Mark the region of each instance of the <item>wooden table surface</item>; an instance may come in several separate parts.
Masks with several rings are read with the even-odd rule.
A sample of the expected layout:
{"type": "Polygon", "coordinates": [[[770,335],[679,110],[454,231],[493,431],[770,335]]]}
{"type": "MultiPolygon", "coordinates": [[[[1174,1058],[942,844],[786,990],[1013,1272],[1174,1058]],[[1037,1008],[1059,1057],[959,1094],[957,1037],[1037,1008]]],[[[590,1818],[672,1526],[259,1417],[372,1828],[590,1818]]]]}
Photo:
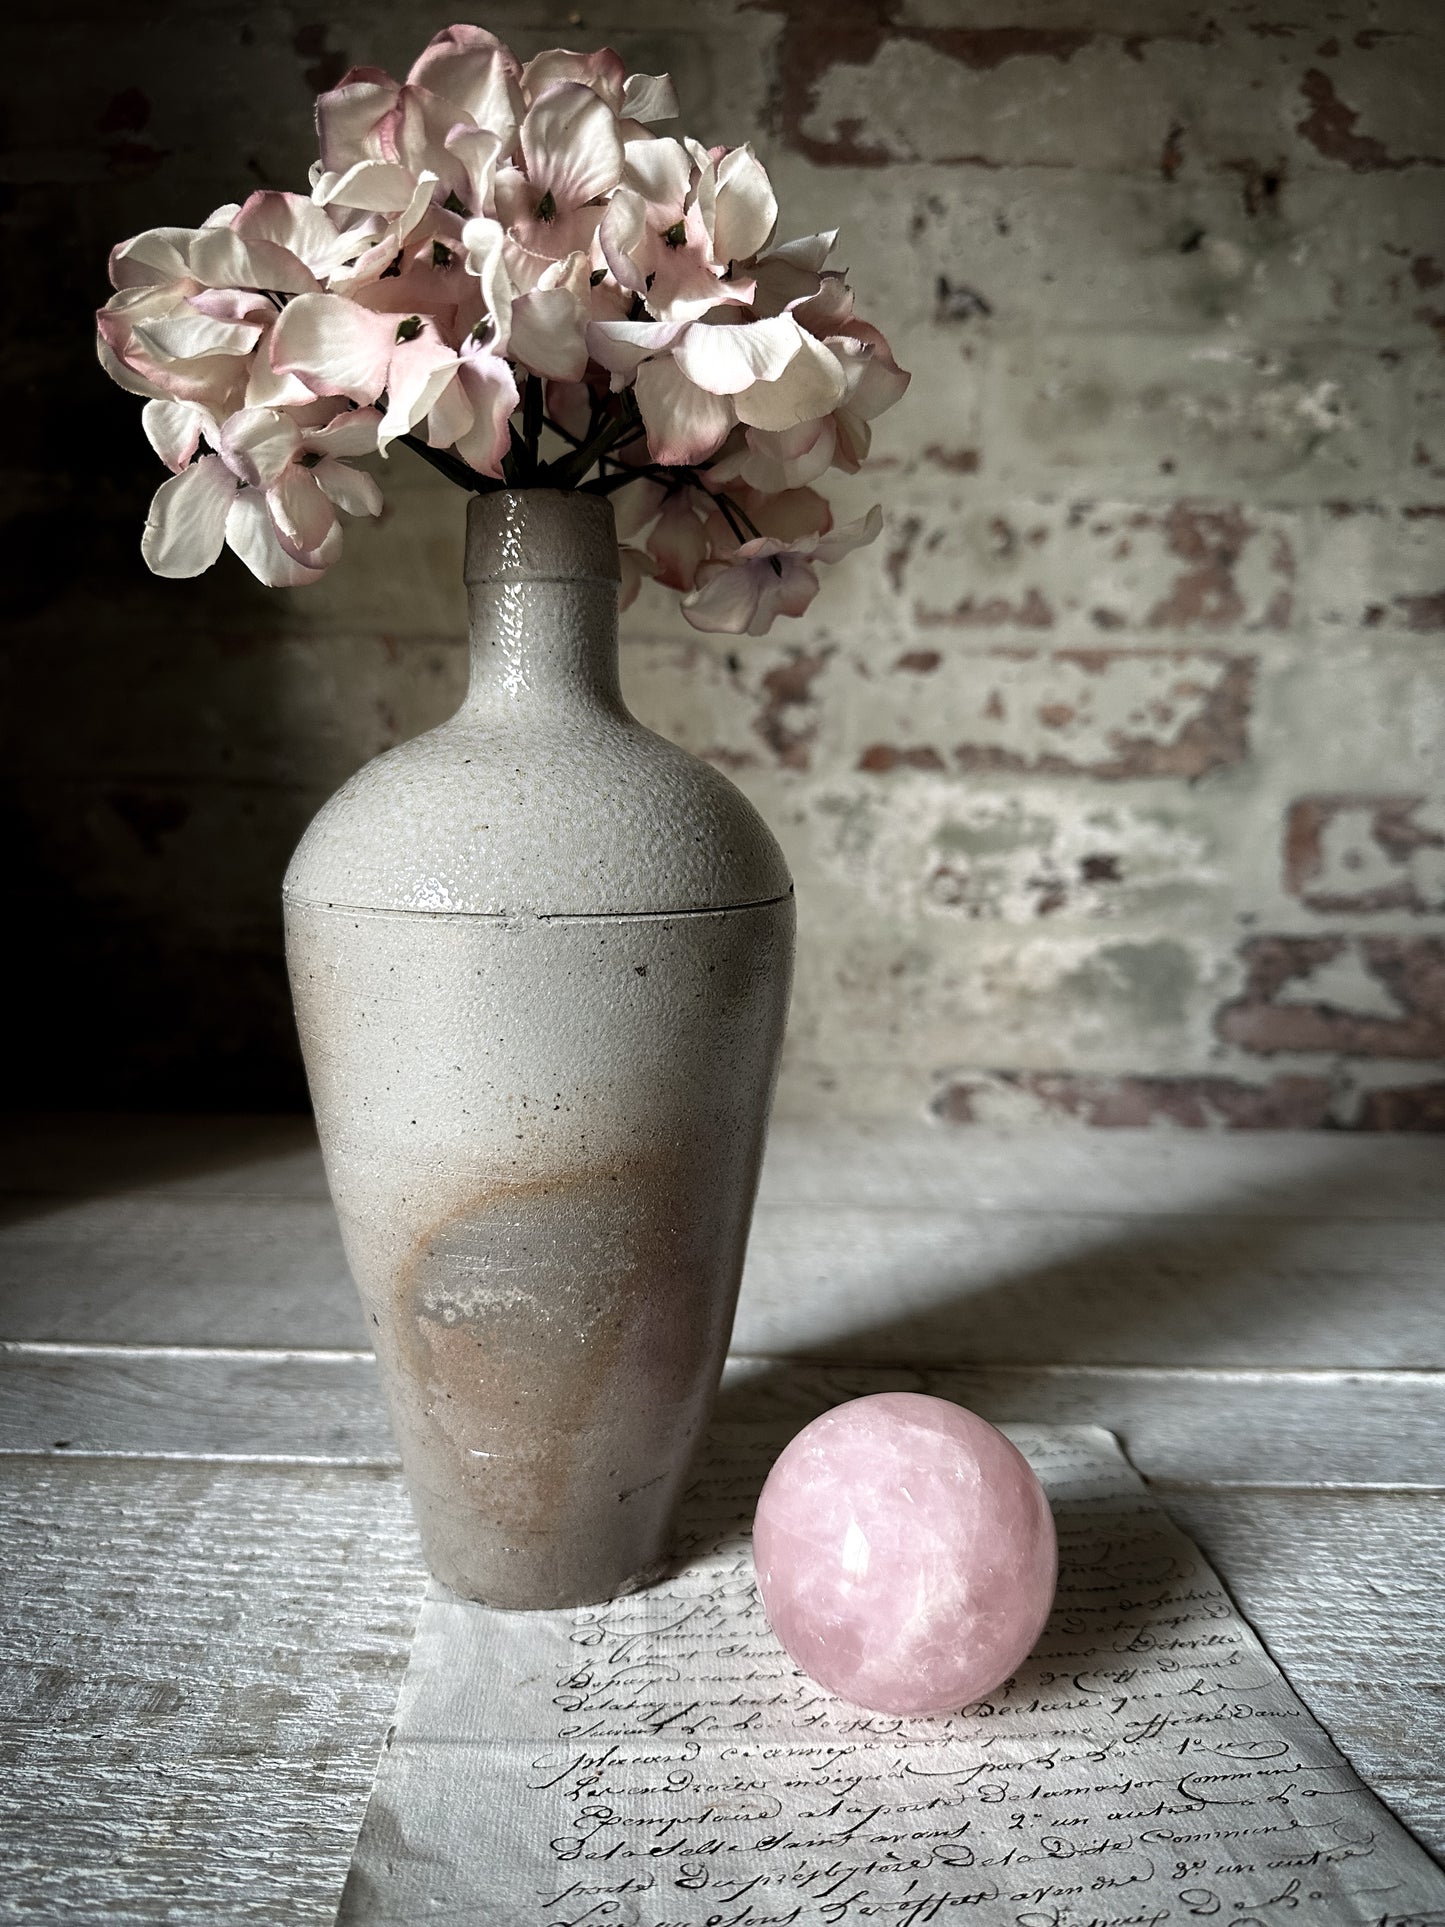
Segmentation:
{"type": "MultiPolygon", "coordinates": [[[[0,1518],[0,1921],[330,1922],[406,1659],[424,1575],[311,1131],[302,1119],[34,1118],[8,1122],[0,1197],[0,1518]]],[[[840,1393],[937,1382],[994,1419],[1100,1422],[1117,1432],[1169,1511],[1201,1543],[1285,1673],[1365,1779],[1436,1855],[1445,1857],[1445,1139],[1100,1132],[1021,1135],[779,1123],[773,1135],[733,1346],[740,1355],[834,1361],[840,1393]]]]}

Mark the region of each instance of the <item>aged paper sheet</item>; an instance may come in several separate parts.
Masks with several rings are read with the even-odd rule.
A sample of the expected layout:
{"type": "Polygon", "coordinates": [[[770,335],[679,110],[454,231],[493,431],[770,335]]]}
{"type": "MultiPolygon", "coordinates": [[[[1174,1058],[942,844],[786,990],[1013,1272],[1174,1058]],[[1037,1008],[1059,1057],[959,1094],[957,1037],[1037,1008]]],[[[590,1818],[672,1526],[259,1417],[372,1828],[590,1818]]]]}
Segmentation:
{"type": "Polygon", "coordinates": [[[1035,1656],[990,1702],[943,1721],[900,1721],[853,1710],[802,1678],[772,1637],[755,1596],[747,1529],[770,1460],[804,1416],[768,1409],[766,1396],[748,1421],[719,1424],[693,1494],[678,1571],[648,1592],[597,1608],[545,1615],[494,1615],[431,1588],[341,1906],[348,1927],[443,1921],[488,1927],[782,1927],[786,1923],[1039,1927],[1214,1927],[1445,1926],[1445,1875],[1359,1782],[1279,1674],[1197,1550],[1171,1524],[1104,1431],[1007,1426],[1047,1486],[1059,1528],[1062,1571],[1056,1609],[1035,1656]]]}

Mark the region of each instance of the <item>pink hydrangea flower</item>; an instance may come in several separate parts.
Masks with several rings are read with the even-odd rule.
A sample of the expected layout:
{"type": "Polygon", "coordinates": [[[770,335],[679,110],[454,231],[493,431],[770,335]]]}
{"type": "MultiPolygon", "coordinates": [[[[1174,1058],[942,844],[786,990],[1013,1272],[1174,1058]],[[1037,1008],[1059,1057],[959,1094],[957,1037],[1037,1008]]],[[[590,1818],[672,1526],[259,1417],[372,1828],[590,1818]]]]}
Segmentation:
{"type": "Polygon", "coordinates": [[[461,23],[436,33],[401,80],[371,65],[353,68],[317,101],[318,153],[307,194],[264,191],[214,211],[199,228],[154,228],[117,247],[110,262],[114,293],[97,316],[97,350],[107,373],[145,399],[144,430],[171,473],[151,507],[142,552],[159,574],[194,575],[230,546],[263,581],[289,587],[316,580],[341,551],[340,513],[377,514],[378,485],[349,459],[407,446],[467,488],[580,486],[617,497],[625,605],[648,579],[678,594],[694,627],[759,634],[778,613],[800,613],[817,589],[817,566],[872,538],[876,514],[837,532],[813,484],[868,460],[873,423],[908,387],[883,335],[856,314],[844,274],[829,267],[834,231],[780,240],[778,201],[765,167],[750,146],[710,146],[654,129],[679,111],[669,76],[631,73],[614,49],[551,49],[524,63],[493,33],[461,23]]]}

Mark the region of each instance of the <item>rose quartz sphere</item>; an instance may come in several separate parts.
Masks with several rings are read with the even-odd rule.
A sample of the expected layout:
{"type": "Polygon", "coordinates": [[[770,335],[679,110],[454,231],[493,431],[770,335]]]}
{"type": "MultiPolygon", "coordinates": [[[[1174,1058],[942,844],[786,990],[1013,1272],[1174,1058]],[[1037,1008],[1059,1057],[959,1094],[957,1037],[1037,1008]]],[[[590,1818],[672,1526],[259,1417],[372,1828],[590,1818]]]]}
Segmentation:
{"type": "Polygon", "coordinates": [[[1023,1456],[992,1424],[940,1397],[886,1392],[845,1403],[808,1424],[781,1453],[764,1485],[755,1517],[754,1553],[759,1591],[772,1629],[798,1666],[820,1684],[856,1705],[893,1716],[949,1713],[985,1697],[1019,1666],[1039,1638],[1052,1604],[1057,1574],[1056,1535],[1046,1495],[1023,1456]]]}

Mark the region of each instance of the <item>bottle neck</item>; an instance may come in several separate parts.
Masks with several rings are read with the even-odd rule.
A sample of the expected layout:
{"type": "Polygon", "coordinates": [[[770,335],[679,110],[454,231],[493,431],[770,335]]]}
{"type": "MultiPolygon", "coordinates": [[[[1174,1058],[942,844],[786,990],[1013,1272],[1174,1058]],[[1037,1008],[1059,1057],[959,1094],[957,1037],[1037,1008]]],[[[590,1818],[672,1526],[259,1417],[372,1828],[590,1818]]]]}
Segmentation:
{"type": "Polygon", "coordinates": [[[464,713],[503,712],[515,717],[529,708],[620,709],[617,618],[619,568],[617,538],[611,505],[603,496],[534,488],[474,496],[469,504],[465,575],[470,610],[471,672],[464,713]]]}
{"type": "Polygon", "coordinates": [[[617,585],[606,581],[564,578],[549,580],[488,581],[469,584],[470,676],[464,711],[477,714],[499,709],[514,713],[535,704],[553,711],[559,707],[620,707],[617,585]]]}

